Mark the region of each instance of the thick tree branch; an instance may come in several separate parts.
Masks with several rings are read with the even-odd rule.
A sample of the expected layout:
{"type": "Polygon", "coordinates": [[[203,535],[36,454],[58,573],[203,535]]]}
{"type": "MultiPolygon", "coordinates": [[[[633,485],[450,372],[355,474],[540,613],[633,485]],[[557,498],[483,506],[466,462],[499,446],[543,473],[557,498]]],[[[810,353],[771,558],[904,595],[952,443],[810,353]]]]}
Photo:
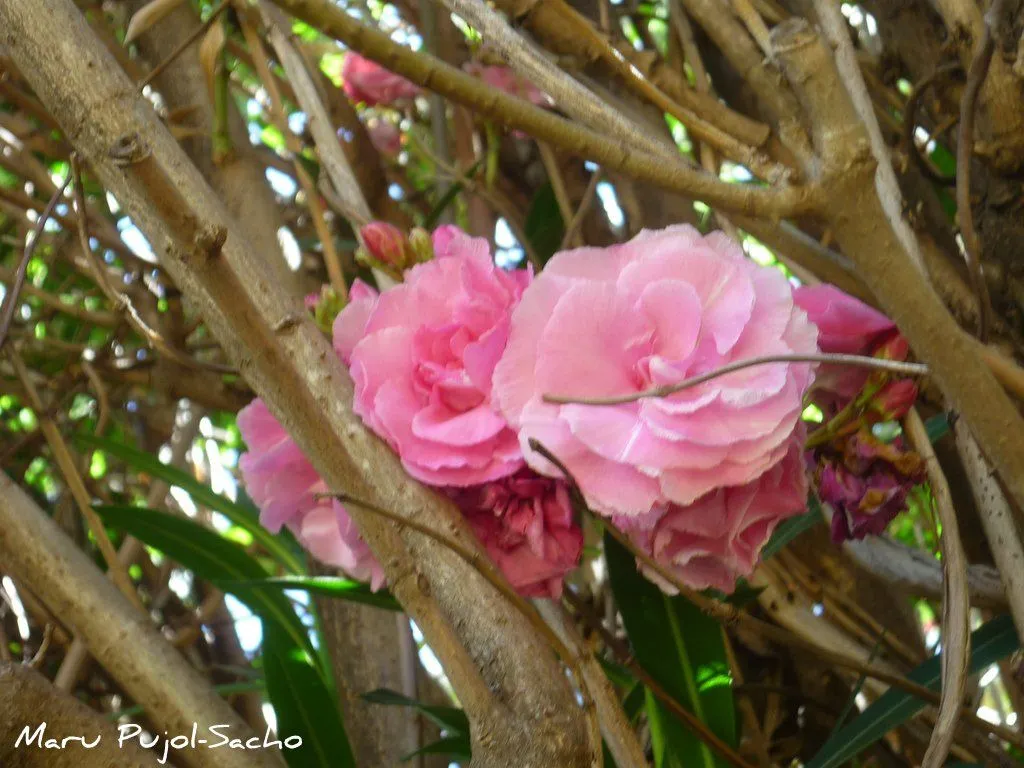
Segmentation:
{"type": "Polygon", "coordinates": [[[26,666],[0,662],[0,763],[7,768],[80,768],[84,765],[112,768],[158,768],[157,756],[140,748],[134,741],[128,741],[120,748],[118,744],[118,731],[112,723],[74,698],[53,687],[45,678],[26,666]],[[84,736],[90,744],[99,735],[100,742],[89,750],[71,741],[67,750],[42,749],[31,746],[15,746],[25,727],[29,727],[30,735],[42,722],[46,724],[44,739],[55,738],[59,740],[68,736],[84,736]]]}
{"type": "Polygon", "coordinates": [[[772,33],[775,53],[803,105],[812,133],[819,160],[806,169],[831,192],[822,202],[822,211],[844,253],[856,264],[865,283],[889,316],[896,322],[918,356],[928,364],[930,372],[954,407],[966,418],[983,449],[1002,476],[1013,498],[1024,504],[1024,420],[981,357],[977,343],[964,333],[917,269],[893,229],[875,189],[875,165],[868,136],[840,80],[831,51],[803,19],[781,23],[772,33]]]}
{"type": "MultiPolygon", "coordinates": [[[[243,374],[289,430],[329,485],[449,533],[470,548],[479,547],[465,522],[450,503],[408,478],[392,451],[363,428],[352,409],[353,385],[328,343],[296,298],[288,295],[158,119],[91,33],[70,0],[11,0],[0,5],[0,40],[31,79],[37,94],[59,120],[72,144],[91,162],[99,177],[153,244],[177,284],[195,304],[243,374]]],[[[351,511],[373,552],[383,564],[393,590],[444,665],[471,721],[475,762],[479,766],[590,766],[592,756],[582,713],[552,651],[525,622],[508,620],[512,609],[479,574],[443,546],[355,507],[351,511]]]]}

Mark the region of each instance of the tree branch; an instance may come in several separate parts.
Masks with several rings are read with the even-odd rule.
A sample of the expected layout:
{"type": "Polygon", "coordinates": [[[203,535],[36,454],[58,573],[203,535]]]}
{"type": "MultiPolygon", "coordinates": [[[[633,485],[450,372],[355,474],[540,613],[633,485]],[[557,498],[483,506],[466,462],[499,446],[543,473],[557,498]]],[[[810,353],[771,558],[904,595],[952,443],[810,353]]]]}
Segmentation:
{"type": "Polygon", "coordinates": [[[104,766],[108,768],[158,768],[157,756],[128,740],[122,747],[118,743],[118,731],[114,724],[76,699],[56,689],[43,677],[26,666],[0,662],[0,763],[9,768],[80,768],[84,765],[104,766]],[[84,736],[90,743],[97,735],[101,741],[88,751],[72,742],[65,750],[38,749],[32,746],[15,746],[26,725],[32,733],[43,722],[46,726],[46,738],[61,739],[68,736],[84,736]]]}

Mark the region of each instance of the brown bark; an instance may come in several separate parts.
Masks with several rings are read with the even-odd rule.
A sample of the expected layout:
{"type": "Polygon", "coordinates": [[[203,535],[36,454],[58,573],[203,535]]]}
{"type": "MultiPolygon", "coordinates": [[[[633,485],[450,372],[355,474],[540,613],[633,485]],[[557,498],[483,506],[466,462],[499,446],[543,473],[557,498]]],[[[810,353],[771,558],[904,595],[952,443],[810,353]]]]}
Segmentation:
{"type": "Polygon", "coordinates": [[[329,653],[350,743],[358,766],[398,766],[401,757],[417,749],[419,727],[415,712],[408,708],[376,705],[365,702],[360,695],[379,688],[385,688],[402,692],[402,660],[395,613],[388,611],[330,598],[323,598],[316,601],[321,618],[322,636],[329,653]]]}
{"type": "MultiPolygon", "coordinates": [[[[295,298],[286,294],[249,241],[146,103],[140,99],[68,0],[9,0],[0,7],[0,38],[31,81],[39,97],[57,117],[68,137],[156,248],[176,283],[195,303],[239,369],[279,417],[331,487],[446,532],[470,548],[478,547],[464,521],[451,504],[411,480],[385,445],[366,431],[351,409],[353,385],[329,345],[295,298]]],[[[371,549],[384,566],[393,591],[439,656],[470,718],[476,766],[585,766],[598,759],[601,745],[589,744],[583,716],[550,648],[478,572],[441,545],[350,504],[350,510],[371,549]]]]}
{"type": "Polygon", "coordinates": [[[1024,501],[1024,421],[1009,397],[979,357],[979,344],[961,330],[931,286],[926,282],[901,243],[875,190],[875,167],[868,136],[845,89],[829,49],[804,20],[794,20],[775,27],[772,37],[776,55],[796,92],[812,127],[818,160],[807,168],[829,192],[823,201],[823,212],[845,254],[856,264],[865,283],[906,336],[915,352],[929,365],[934,378],[953,405],[966,418],[986,454],[1019,504],[1024,501]]]}
{"type": "MultiPolygon", "coordinates": [[[[255,735],[211,687],[152,626],[148,617],[133,607],[91,561],[27,495],[4,474],[0,472],[0,556],[8,573],[38,596],[47,607],[82,638],[93,656],[138,705],[142,705],[155,725],[173,735],[190,733],[195,722],[203,739],[216,740],[206,727],[218,724],[228,724],[231,733],[245,739],[255,735]]],[[[187,749],[174,752],[175,761],[191,768],[281,768],[281,757],[270,751],[187,749]]]]}
{"type": "Polygon", "coordinates": [[[126,741],[123,746],[118,746],[118,730],[111,721],[70,696],[56,689],[41,675],[26,666],[0,662],[0,764],[8,768],[80,768],[84,765],[90,768],[156,768],[159,764],[155,755],[142,749],[132,741],[126,741]],[[24,743],[16,744],[28,727],[26,739],[34,734],[39,725],[46,723],[42,741],[80,736],[90,745],[99,737],[98,743],[88,749],[79,742],[68,742],[66,749],[48,749],[24,743]]]}

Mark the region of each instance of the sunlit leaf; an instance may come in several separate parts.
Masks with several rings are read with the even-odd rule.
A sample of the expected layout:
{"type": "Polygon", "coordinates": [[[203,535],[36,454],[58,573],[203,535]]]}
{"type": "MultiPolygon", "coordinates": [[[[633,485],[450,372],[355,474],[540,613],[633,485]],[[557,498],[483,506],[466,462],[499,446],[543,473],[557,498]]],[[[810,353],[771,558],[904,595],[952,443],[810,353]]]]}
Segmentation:
{"type": "MultiPolygon", "coordinates": [[[[604,541],[610,581],[636,660],[653,679],[684,708],[691,712],[722,740],[731,745],[736,745],[735,707],[731,686],[731,676],[720,625],[682,596],[670,597],[639,573],[633,555],[607,534],[604,541]]],[[[727,764],[647,690],[646,707],[657,768],[726,768],[727,764]]]]}
{"type": "Polygon", "coordinates": [[[315,657],[276,624],[264,622],[263,663],[267,690],[277,718],[277,732],[281,740],[299,736],[303,743],[296,749],[282,749],[282,755],[290,768],[347,768],[355,766],[355,761],[346,732],[336,696],[325,684],[316,664],[315,657]]]}
{"type": "Polygon", "coordinates": [[[145,472],[187,492],[197,505],[206,507],[225,516],[233,523],[249,532],[255,541],[289,571],[295,574],[303,572],[302,563],[294,548],[288,545],[288,535],[283,533],[275,536],[260,525],[255,511],[216,493],[209,487],[199,482],[187,472],[160,462],[155,456],[137,450],[117,441],[81,433],[75,436],[75,441],[82,447],[100,449],[120,459],[136,470],[145,472]]]}

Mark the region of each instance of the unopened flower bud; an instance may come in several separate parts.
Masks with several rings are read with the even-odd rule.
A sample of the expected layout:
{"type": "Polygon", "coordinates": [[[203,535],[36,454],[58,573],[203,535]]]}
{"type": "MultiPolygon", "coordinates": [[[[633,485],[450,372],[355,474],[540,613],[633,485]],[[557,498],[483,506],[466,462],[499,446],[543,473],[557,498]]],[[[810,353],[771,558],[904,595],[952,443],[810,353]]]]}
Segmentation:
{"type": "Polygon", "coordinates": [[[909,344],[903,335],[896,332],[875,349],[873,355],[878,358],[888,360],[905,361],[909,353],[909,344]]]}
{"type": "Polygon", "coordinates": [[[316,325],[325,333],[330,335],[335,318],[345,306],[345,302],[334,290],[330,285],[323,285],[319,292],[310,293],[305,298],[305,306],[312,312],[316,325]]]}
{"type": "Polygon", "coordinates": [[[369,256],[382,263],[401,270],[407,261],[408,243],[403,233],[395,226],[385,222],[375,221],[362,227],[360,233],[364,244],[369,256]]]}
{"type": "Polygon", "coordinates": [[[434,248],[431,235],[424,229],[417,227],[410,232],[409,242],[413,255],[414,260],[418,263],[424,263],[430,261],[434,256],[434,248]]]}
{"type": "Polygon", "coordinates": [[[883,421],[889,421],[902,419],[913,405],[917,397],[918,391],[916,383],[909,379],[903,379],[890,382],[881,388],[872,398],[869,404],[869,408],[880,416],[883,421]]]}

